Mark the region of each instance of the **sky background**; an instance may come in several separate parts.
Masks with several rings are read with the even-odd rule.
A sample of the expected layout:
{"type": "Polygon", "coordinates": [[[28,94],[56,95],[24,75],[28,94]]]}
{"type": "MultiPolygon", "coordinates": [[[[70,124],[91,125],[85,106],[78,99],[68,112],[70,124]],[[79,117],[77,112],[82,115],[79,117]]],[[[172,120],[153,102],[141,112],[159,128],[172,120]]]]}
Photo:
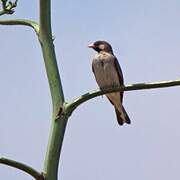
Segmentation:
{"type": "MultiPolygon", "coordinates": [[[[66,101],[71,100],[78,96],[92,90],[97,89],[97,85],[91,71],[92,58],[95,52],[87,48],[88,44],[97,40],[106,40],[111,43],[124,73],[125,84],[177,79],[180,78],[180,0],[125,0],[103,0],[99,1],[93,0],[78,0],[74,1],[66,0],[52,0],[52,22],[55,48],[66,101]]],[[[92,180],[96,179],[103,180],[117,180],[121,179],[128,180],[159,180],[180,179],[180,129],[180,119],[179,115],[180,105],[180,86],[172,88],[125,92],[124,105],[132,121],[132,125],[118,126],[114,110],[106,98],[99,97],[86,102],[77,109],[69,119],[64,141],[59,172],[59,179],[67,180],[72,179],[85,180],[92,180]]],[[[0,118],[0,156],[24,162],[40,170],[42,169],[46,150],[51,116],[51,99],[40,46],[33,30],[27,27],[14,27],[0,26],[0,118]]],[[[29,18],[38,21],[38,1],[19,0],[15,15],[1,17],[0,19],[9,18],[29,18]]],[[[0,164],[0,179],[29,180],[33,178],[19,171],[0,164]]]]}

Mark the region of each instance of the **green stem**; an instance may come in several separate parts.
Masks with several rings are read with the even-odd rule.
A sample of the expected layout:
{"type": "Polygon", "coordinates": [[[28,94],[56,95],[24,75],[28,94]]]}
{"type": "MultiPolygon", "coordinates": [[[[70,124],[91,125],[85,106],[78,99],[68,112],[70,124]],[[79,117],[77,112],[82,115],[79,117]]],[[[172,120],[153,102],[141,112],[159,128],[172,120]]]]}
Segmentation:
{"type": "Polygon", "coordinates": [[[0,16],[5,15],[3,14],[7,14],[7,11],[5,10],[1,10],[0,12],[0,16]]]}
{"type": "Polygon", "coordinates": [[[10,166],[23,171],[27,173],[33,177],[37,180],[42,180],[44,179],[42,174],[37,171],[31,167],[25,164],[12,160],[5,158],[0,158],[0,164],[2,164],[10,166]]]}
{"type": "Polygon", "coordinates": [[[64,101],[64,97],[61,82],[57,64],[55,52],[52,38],[51,25],[51,1],[49,0],[40,0],[40,23],[39,38],[43,54],[48,79],[51,93],[53,107],[52,122],[51,127],[48,144],[46,155],[45,159],[43,172],[46,180],[57,180],[57,179],[59,160],[63,140],[66,126],[67,122],[68,116],[62,116],[57,120],[55,120],[58,114],[60,109],[63,105],[64,101]]]}
{"type": "Polygon", "coordinates": [[[37,22],[29,20],[23,19],[16,19],[12,20],[0,20],[0,25],[21,25],[28,26],[33,28],[37,35],[39,34],[39,26],[37,22]]]}
{"type": "Polygon", "coordinates": [[[132,84],[124,86],[116,87],[116,88],[114,87],[102,90],[98,89],[91,92],[89,92],[75,99],[71,102],[66,104],[64,111],[65,114],[71,114],[78,106],[87,101],[98,96],[99,96],[110,93],[114,92],[123,91],[141,90],[150,89],[159,88],[163,88],[176,86],[180,86],[180,79],[177,80],[169,81],[154,82],[148,83],[142,83],[132,84]]]}

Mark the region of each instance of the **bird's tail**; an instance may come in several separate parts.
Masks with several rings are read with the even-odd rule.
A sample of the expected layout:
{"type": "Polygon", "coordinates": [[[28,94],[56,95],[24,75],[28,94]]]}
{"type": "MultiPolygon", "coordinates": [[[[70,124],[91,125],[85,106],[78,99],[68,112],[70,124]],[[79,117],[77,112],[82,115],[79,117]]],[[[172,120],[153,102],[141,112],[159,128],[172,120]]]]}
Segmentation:
{"type": "Polygon", "coordinates": [[[121,112],[119,112],[119,110],[115,108],[115,110],[117,118],[119,125],[123,125],[125,123],[130,124],[131,123],[130,119],[123,106],[122,105],[123,114],[123,116],[121,112]]]}

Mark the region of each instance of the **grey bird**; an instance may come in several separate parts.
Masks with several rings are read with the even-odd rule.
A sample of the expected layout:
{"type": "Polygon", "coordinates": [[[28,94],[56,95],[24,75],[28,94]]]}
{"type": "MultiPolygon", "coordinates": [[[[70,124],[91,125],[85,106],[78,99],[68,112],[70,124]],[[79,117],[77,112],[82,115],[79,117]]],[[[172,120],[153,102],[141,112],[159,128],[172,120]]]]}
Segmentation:
{"type": "MultiPolygon", "coordinates": [[[[93,49],[98,52],[96,53],[93,59],[92,66],[92,70],[94,73],[96,81],[100,88],[100,89],[117,86],[124,85],[123,74],[117,59],[114,55],[113,52],[111,45],[108,42],[104,41],[97,41],[87,46],[93,49]]],[[[119,125],[123,125],[125,123],[130,124],[131,122],[129,117],[124,108],[122,104],[123,100],[123,92],[114,92],[116,93],[112,93],[106,94],[106,95],[109,100],[114,107],[119,125]]]]}

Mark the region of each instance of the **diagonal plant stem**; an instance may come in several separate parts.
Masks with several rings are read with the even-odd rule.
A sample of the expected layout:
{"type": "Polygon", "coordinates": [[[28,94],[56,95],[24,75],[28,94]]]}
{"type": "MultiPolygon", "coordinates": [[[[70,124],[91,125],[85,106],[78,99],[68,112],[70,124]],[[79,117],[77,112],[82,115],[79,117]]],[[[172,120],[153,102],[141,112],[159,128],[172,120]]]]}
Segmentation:
{"type": "Polygon", "coordinates": [[[12,20],[0,20],[0,25],[21,25],[28,26],[33,28],[37,35],[39,34],[39,26],[37,22],[31,20],[21,19],[16,19],[12,20]]]}
{"type": "Polygon", "coordinates": [[[89,92],[75,99],[71,102],[65,104],[64,110],[64,114],[68,114],[70,116],[71,114],[78,106],[87,101],[98,96],[99,96],[110,93],[114,92],[123,91],[143,90],[148,89],[163,88],[176,86],[180,86],[180,79],[177,80],[167,81],[154,82],[148,83],[141,83],[126,85],[127,86],[114,87],[102,90],[101,89],[95,90],[91,92],[89,92]]]}
{"type": "Polygon", "coordinates": [[[39,25],[33,21],[20,19],[14,20],[0,20],[0,25],[23,25],[28,26],[33,28],[38,36],[41,46],[43,54],[46,70],[50,88],[52,99],[53,110],[52,117],[52,121],[47,150],[45,159],[44,164],[43,173],[45,180],[57,180],[58,169],[60,153],[61,151],[64,135],[67,122],[68,116],[65,115],[60,117],[58,121],[56,121],[59,110],[63,107],[64,101],[64,97],[60,77],[57,64],[53,41],[51,29],[51,15],[50,11],[51,7],[51,0],[40,0],[40,21],[39,25]]]}
{"type": "Polygon", "coordinates": [[[5,15],[3,14],[7,14],[8,13],[4,10],[1,10],[0,12],[0,16],[5,15]]]}
{"type": "Polygon", "coordinates": [[[59,159],[61,151],[63,140],[67,122],[68,116],[61,116],[57,121],[56,118],[59,113],[59,108],[60,110],[64,103],[64,97],[61,82],[57,64],[55,52],[53,42],[51,27],[51,0],[40,0],[40,22],[39,39],[41,46],[43,54],[45,65],[46,70],[50,88],[52,100],[53,109],[51,126],[48,143],[47,150],[45,158],[43,172],[45,179],[46,180],[57,180],[58,175],[58,171],[59,159]]]}
{"type": "Polygon", "coordinates": [[[10,166],[23,171],[35,178],[37,180],[43,180],[44,178],[42,174],[36,170],[29,166],[25,164],[12,160],[5,158],[0,158],[0,164],[2,164],[10,166]]]}

